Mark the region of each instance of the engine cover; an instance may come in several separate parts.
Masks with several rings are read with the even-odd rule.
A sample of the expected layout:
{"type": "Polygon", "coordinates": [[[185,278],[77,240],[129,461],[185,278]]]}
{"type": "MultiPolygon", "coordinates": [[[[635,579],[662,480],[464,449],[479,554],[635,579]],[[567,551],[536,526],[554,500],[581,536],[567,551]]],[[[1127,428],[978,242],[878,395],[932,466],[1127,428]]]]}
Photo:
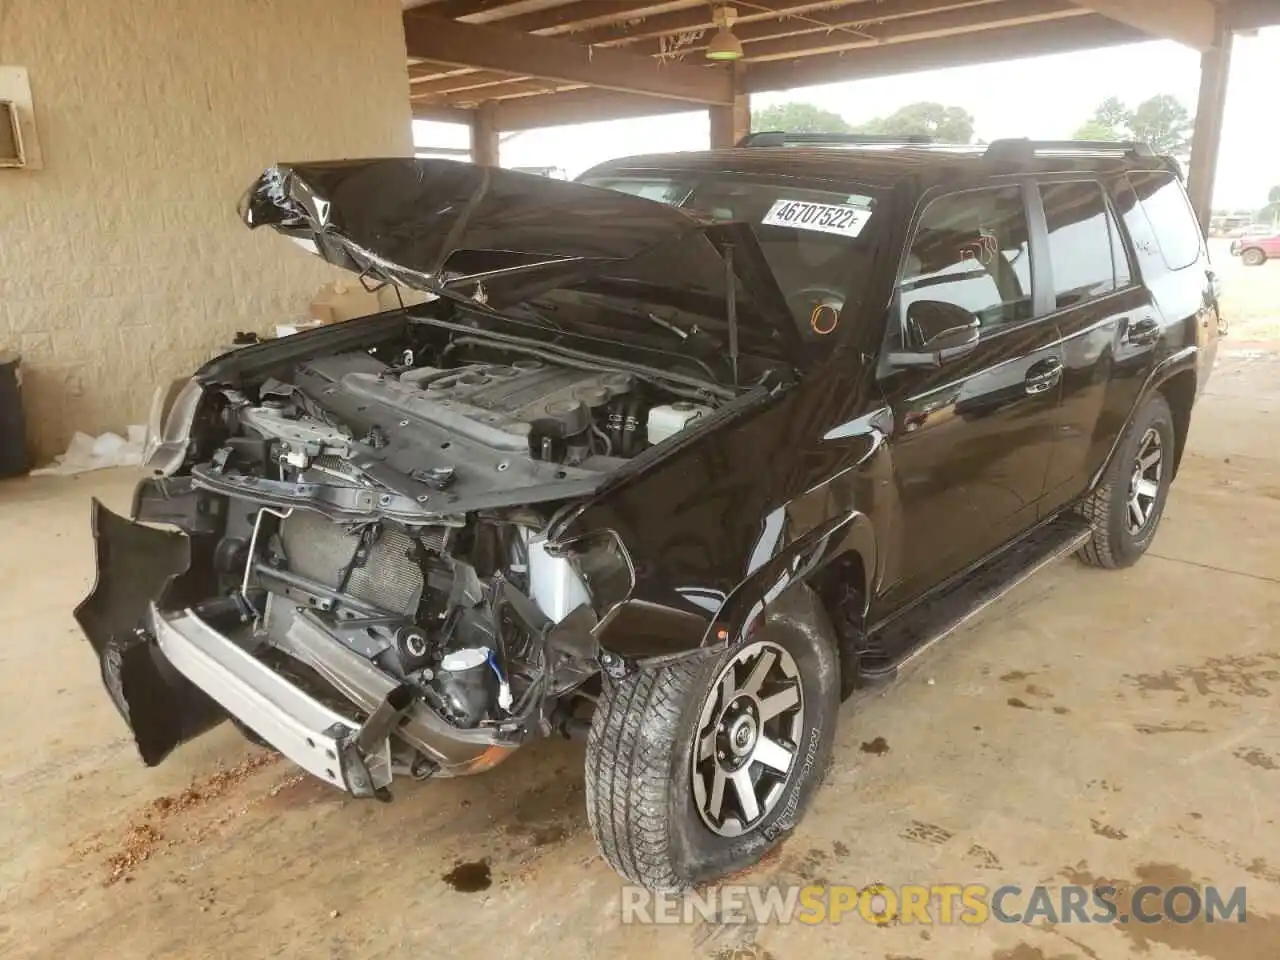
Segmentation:
{"type": "Polygon", "coordinates": [[[520,359],[509,365],[473,365],[454,369],[418,368],[393,379],[370,369],[371,357],[345,355],[315,360],[304,365],[297,380],[304,390],[315,380],[334,383],[357,398],[387,406],[411,418],[433,424],[497,450],[526,450],[534,425],[555,421],[562,436],[574,436],[589,428],[592,411],[631,391],[635,382],[630,374],[613,372],[600,373],[559,366],[534,359],[520,359]]]}

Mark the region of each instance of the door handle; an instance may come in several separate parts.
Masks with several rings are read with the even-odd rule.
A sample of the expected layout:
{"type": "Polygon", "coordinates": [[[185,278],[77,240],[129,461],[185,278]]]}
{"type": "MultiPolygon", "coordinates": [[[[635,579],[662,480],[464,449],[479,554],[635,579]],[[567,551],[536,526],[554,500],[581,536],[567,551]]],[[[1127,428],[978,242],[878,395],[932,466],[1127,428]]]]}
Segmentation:
{"type": "Polygon", "coordinates": [[[1062,361],[1056,358],[1051,358],[1033,365],[1028,371],[1024,380],[1024,389],[1026,394],[1033,396],[1047,392],[1059,383],[1062,377],[1063,369],[1062,361]]]}
{"type": "Polygon", "coordinates": [[[1148,316],[1127,325],[1125,333],[1125,340],[1129,345],[1138,346],[1146,346],[1155,343],[1159,338],[1161,332],[1159,323],[1152,316],[1148,316]]]}

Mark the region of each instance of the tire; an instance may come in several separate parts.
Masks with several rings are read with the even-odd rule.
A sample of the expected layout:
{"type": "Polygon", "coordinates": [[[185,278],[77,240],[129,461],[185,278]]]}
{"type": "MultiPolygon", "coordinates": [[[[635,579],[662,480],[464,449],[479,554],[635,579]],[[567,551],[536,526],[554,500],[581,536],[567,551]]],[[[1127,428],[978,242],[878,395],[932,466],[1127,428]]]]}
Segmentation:
{"type": "MultiPolygon", "coordinates": [[[[820,783],[830,757],[839,698],[839,668],[829,625],[815,603],[810,606],[821,625],[768,621],[743,644],[714,656],[697,655],[663,666],[639,670],[617,680],[606,678],[589,734],[586,755],[586,798],[590,826],[605,858],[623,878],[656,890],[683,890],[754,864],[794,829],[820,783]],[[718,829],[701,810],[693,781],[699,777],[704,785],[702,811],[710,808],[704,787],[722,761],[709,753],[696,768],[693,761],[696,743],[705,739],[718,743],[725,678],[741,683],[761,661],[750,652],[755,649],[776,654],[762,692],[771,696],[788,688],[777,681],[789,655],[799,682],[799,705],[759,726],[773,741],[793,748],[787,773],[779,780],[758,761],[744,758],[739,765],[768,790],[764,803],[757,802],[758,818],[736,837],[730,810],[743,813],[733,775],[723,785],[718,829]],[[794,740],[777,735],[778,723],[796,735],[794,740]]],[[[723,715],[733,717],[733,703],[723,715]]]]}
{"type": "Polygon", "coordinates": [[[1130,423],[1111,463],[1095,491],[1081,504],[1080,512],[1093,528],[1092,539],[1076,554],[1087,566],[1115,569],[1131,566],[1145,553],[1154,538],[1164,510],[1173,473],[1176,438],[1171,412],[1164,397],[1156,394],[1130,423]],[[1140,481],[1155,486],[1138,487],[1135,471],[1141,454],[1143,462],[1150,464],[1153,451],[1159,454],[1154,474],[1150,466],[1144,467],[1140,481]],[[1138,504],[1136,513],[1133,505],[1135,496],[1138,504]]]}
{"type": "Polygon", "coordinates": [[[1248,248],[1242,252],[1241,257],[1243,264],[1247,266],[1255,267],[1264,265],[1267,261],[1268,257],[1265,251],[1259,248],[1248,248]]]}

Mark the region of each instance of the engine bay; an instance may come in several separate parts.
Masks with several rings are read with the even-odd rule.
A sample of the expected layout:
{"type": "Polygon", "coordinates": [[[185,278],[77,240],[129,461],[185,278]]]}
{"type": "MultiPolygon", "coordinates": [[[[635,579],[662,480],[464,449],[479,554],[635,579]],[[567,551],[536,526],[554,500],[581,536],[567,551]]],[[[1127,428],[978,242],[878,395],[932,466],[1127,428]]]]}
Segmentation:
{"type": "Polygon", "coordinates": [[[622,545],[606,541],[572,555],[552,555],[541,532],[557,508],[596,489],[609,474],[714,413],[723,400],[711,395],[694,399],[624,369],[485,350],[451,358],[452,343],[425,363],[404,347],[391,357],[363,349],[308,358],[253,385],[227,383],[208,388],[205,430],[214,437],[184,476],[153,480],[139,501],[138,519],[164,519],[178,501],[195,501],[204,512],[217,593],[192,608],[248,652],[357,723],[384,709],[390,689],[400,688],[392,760],[418,776],[463,772],[445,729],[490,739],[519,738],[561,722],[549,713],[599,672],[589,632],[600,610],[625,598],[633,577],[622,545]]]}

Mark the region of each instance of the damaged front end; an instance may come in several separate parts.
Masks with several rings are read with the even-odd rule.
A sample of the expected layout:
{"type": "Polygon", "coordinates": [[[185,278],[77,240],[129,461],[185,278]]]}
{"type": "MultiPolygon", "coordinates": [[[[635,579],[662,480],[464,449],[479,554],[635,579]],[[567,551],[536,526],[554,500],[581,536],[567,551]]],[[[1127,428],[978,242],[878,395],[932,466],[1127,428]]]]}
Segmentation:
{"type": "Polygon", "coordinates": [[[419,288],[428,302],[243,349],[211,362],[192,379],[160,392],[151,416],[148,479],[139,484],[130,522],[94,504],[99,580],[76,616],[102,662],[103,680],[149,765],[228,716],[249,737],[270,744],[314,775],[357,796],[385,797],[392,776],[457,776],[489,769],[530,738],[581,731],[601,670],[598,636],[633,594],[637,575],[617,534],[566,522],[588,503],[644,474],[690,440],[776,395],[790,372],[782,329],[733,292],[757,289],[748,243],[709,236],[699,224],[660,205],[589,188],[433,161],[370,161],[269,171],[246,199],[245,222],[272,226],[339,265],[419,288]],[[536,249],[513,254],[503,224],[514,209],[522,226],[510,236],[536,249]],[[667,268],[673,251],[691,253],[678,272],[667,268]],[[672,353],[671,340],[704,344],[672,353]]]}
{"type": "Polygon", "coordinates": [[[156,476],[139,484],[130,521],[93,502],[99,580],[75,615],[101,660],[103,680],[149,766],[229,716],[252,739],[268,743],[316,776],[357,796],[384,796],[393,774],[457,776],[487,770],[528,739],[570,729],[584,687],[599,670],[593,636],[596,604],[625,596],[632,583],[624,552],[606,537],[553,557],[540,533],[551,514],[529,507],[429,514],[424,495],[412,495],[371,479],[380,472],[372,461],[361,467],[360,443],[293,407],[241,405],[238,391],[222,391],[210,400],[222,408],[218,422],[237,424],[207,463],[187,463],[186,475],[156,476]],[[147,524],[176,525],[180,533],[147,524]]]}

